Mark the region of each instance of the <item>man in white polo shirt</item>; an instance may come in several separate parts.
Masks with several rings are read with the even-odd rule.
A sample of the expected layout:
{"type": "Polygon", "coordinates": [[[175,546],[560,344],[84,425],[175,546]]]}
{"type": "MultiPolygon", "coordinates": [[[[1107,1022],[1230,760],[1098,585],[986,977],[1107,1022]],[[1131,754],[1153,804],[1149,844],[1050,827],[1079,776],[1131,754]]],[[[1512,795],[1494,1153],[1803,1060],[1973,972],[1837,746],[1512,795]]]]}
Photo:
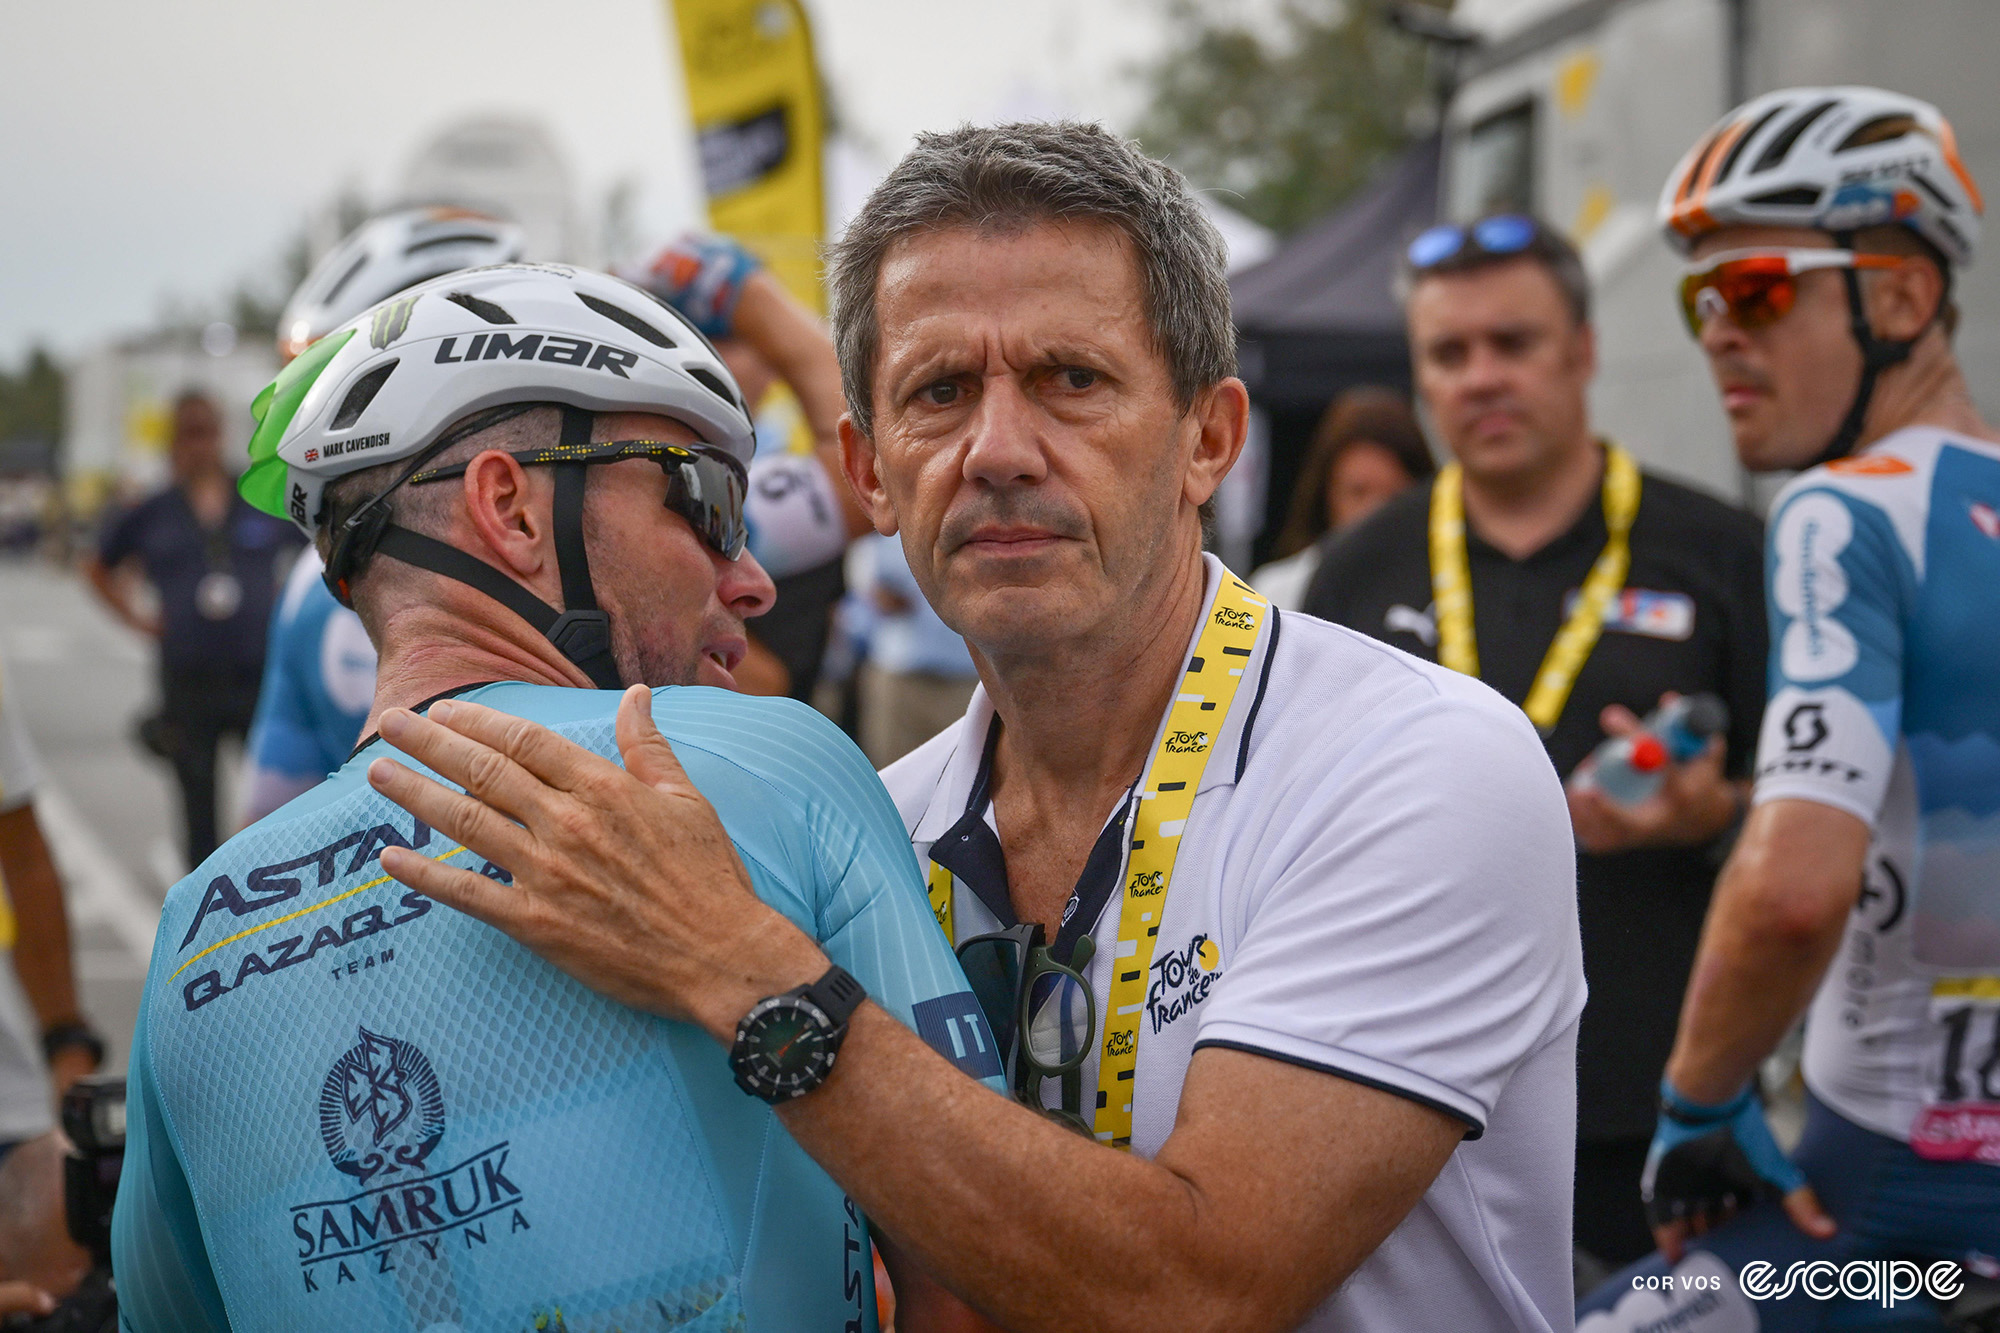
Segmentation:
{"type": "MultiPolygon", "coordinates": [[[[1280,614],[1202,550],[1202,511],[1243,444],[1248,399],[1235,371],[1221,243],[1178,174],[1092,126],[1015,125],[924,137],[851,223],[832,270],[836,330],[850,408],[841,430],[850,480],[881,531],[897,531],[925,597],[970,644],[983,682],[963,720],[887,773],[946,929],[957,941],[1014,923],[1041,925],[1060,964],[1087,933],[1097,1022],[1081,1077],[1040,1081],[1043,1108],[1074,1102],[1085,1134],[989,1094],[874,1005],[785,1035],[820,1062],[789,1077],[785,1127],[854,1196],[898,1266],[899,1330],[969,1327],[942,1286],[1006,1329],[1566,1330],[1572,1322],[1569,1222],[1576,1024],[1584,1001],[1569,824],[1559,785],[1526,718],[1483,685],[1310,617],[1280,614]]],[[[623,769],[475,706],[383,717],[384,737],[471,794],[462,796],[388,760],[370,770],[377,788],[514,875],[509,885],[385,848],[383,870],[520,938],[587,983],[634,1004],[701,1025],[754,1073],[765,1009],[826,970],[817,944],[763,908],[636,695],[620,711],[623,769]]]]}

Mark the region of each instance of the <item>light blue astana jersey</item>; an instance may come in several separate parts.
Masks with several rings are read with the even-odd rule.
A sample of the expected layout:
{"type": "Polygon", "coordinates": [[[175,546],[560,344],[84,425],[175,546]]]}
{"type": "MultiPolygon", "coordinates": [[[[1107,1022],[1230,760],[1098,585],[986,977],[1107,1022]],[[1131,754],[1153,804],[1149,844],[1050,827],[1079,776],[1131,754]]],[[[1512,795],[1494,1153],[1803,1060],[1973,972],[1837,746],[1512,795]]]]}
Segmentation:
{"type": "Polygon", "coordinates": [[[1758,751],[1757,800],[1804,799],[1845,809],[1874,832],[1864,886],[1842,944],[1810,1011],[1805,1077],[1822,1100],[1855,1123],[1908,1142],[1925,1158],[2000,1162],[2000,447],[1920,426],[1888,436],[1861,455],[1804,473],[1781,494],[1770,527],[1771,696],[1758,751]]]}
{"type": "MultiPolygon", "coordinates": [[[[400,844],[504,880],[506,875],[371,792],[363,769],[386,750],[377,741],[322,785],[233,839],[168,895],[131,1055],[128,1150],[114,1221],[114,1259],[124,1326],[140,1333],[319,1329],[502,1333],[530,1330],[874,1330],[876,1323],[868,1233],[856,1209],[786,1133],[769,1108],[734,1087],[723,1050],[699,1029],[631,1011],[588,990],[504,936],[383,876],[379,849],[400,844]]],[[[929,910],[897,811],[854,746],[809,708],[702,688],[657,690],[654,714],[692,780],[716,808],[760,896],[811,935],[887,1009],[971,1075],[999,1084],[990,1035],[929,910]]],[[[616,693],[501,683],[462,696],[540,723],[613,758],[616,693]]]]}

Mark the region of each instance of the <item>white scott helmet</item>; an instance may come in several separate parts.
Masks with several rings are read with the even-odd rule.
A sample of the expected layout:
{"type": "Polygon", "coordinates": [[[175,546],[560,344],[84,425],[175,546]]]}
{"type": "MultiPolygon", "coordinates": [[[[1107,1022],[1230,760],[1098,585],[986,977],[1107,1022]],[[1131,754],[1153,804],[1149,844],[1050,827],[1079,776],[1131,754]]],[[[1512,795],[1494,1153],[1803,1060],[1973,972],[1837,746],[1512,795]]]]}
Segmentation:
{"type": "Polygon", "coordinates": [[[372,219],[351,232],[319,261],[289,299],[278,323],[278,350],[281,360],[289,360],[314,342],[368,308],[413,285],[457,270],[520,260],[524,236],[521,227],[475,212],[450,206],[405,209],[372,219]]]}
{"type": "Polygon", "coordinates": [[[310,345],[253,402],[257,426],[239,489],[252,506],[295,522],[309,534],[333,521],[325,578],[339,599],[349,603],[348,583],[377,553],[464,581],[507,605],[540,630],[602,687],[616,687],[607,625],[591,590],[581,526],[585,465],[634,456],[651,457],[670,473],[669,506],[696,521],[708,517],[703,539],[732,559],[742,548],[741,510],[754,430],[729,372],[702,336],[658,299],[614,277],[557,265],[508,264],[447,274],[399,294],[310,345]],[[389,523],[388,495],[405,483],[430,479],[423,465],[454,439],[544,403],[564,409],[559,443],[515,456],[525,464],[551,466],[556,473],[554,531],[566,610],[558,613],[491,566],[451,546],[389,523]],[[633,412],[664,415],[688,426],[699,444],[623,441],[624,449],[590,442],[592,413],[633,412]],[[343,475],[393,462],[406,463],[401,473],[370,500],[342,516],[326,513],[325,487],[343,475]]]}
{"type": "Polygon", "coordinates": [[[1800,226],[1841,234],[1889,223],[1906,225],[1933,245],[1953,266],[1971,265],[1977,245],[1983,201],[1960,158],[1951,127],[1933,104],[1870,86],[1790,88],[1762,95],[1733,110],[1703,136],[1670,174],[1659,203],[1659,221],[1671,245],[1685,255],[1701,235],[1729,225],[1800,226]]]}

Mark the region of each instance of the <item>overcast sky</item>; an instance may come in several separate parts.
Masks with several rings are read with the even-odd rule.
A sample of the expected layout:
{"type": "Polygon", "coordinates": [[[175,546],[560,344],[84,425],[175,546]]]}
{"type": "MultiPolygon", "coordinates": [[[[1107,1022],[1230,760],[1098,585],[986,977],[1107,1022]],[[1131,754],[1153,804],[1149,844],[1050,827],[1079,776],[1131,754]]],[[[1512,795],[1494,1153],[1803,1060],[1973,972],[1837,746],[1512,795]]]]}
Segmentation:
{"type": "MultiPolygon", "coordinates": [[[[543,120],[570,160],[584,208],[595,208],[618,180],[636,182],[641,235],[660,238],[698,215],[699,204],[666,0],[343,0],[338,4],[273,0],[0,0],[0,365],[13,366],[36,339],[68,352],[145,324],[167,299],[208,300],[275,268],[280,250],[304,219],[346,185],[382,198],[420,142],[451,119],[502,110],[543,120]]],[[[1077,113],[1128,127],[1139,101],[1129,70],[1159,49],[1161,0],[807,0],[823,65],[863,148],[885,162],[897,157],[916,131],[1009,114],[1077,113]]]]}

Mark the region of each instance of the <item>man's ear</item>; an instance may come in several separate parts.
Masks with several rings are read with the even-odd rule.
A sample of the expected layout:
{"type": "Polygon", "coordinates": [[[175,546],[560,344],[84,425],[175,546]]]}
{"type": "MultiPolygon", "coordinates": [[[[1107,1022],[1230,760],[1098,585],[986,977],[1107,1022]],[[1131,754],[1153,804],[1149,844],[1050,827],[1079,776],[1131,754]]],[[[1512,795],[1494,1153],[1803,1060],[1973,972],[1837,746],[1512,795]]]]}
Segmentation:
{"type": "Polygon", "coordinates": [[[879,473],[879,457],[873,440],[859,429],[849,412],[843,412],[836,425],[842,468],[861,506],[878,533],[887,536],[897,532],[896,516],[879,473]]]}
{"type": "Polygon", "coordinates": [[[1593,381],[1597,370],[1597,345],[1594,325],[1586,320],[1578,325],[1576,331],[1577,341],[1575,345],[1580,362],[1580,368],[1585,382],[1593,381]]]}
{"type": "Polygon", "coordinates": [[[1237,377],[1229,377],[1208,388],[1197,399],[1190,414],[1198,433],[1183,484],[1183,498],[1197,507],[1209,500],[1240,455],[1246,441],[1249,422],[1249,398],[1245,384],[1237,377]]]}
{"type": "Polygon", "coordinates": [[[553,548],[544,486],[512,456],[497,450],[487,450],[475,456],[465,468],[461,490],[466,519],[478,539],[474,552],[530,583],[551,564],[553,548]]]}
{"type": "Polygon", "coordinates": [[[1877,337],[1893,342],[1916,338],[1940,312],[1945,289],[1942,276],[1933,263],[1912,256],[1893,269],[1875,271],[1864,275],[1868,288],[1865,301],[1877,337]]]}

